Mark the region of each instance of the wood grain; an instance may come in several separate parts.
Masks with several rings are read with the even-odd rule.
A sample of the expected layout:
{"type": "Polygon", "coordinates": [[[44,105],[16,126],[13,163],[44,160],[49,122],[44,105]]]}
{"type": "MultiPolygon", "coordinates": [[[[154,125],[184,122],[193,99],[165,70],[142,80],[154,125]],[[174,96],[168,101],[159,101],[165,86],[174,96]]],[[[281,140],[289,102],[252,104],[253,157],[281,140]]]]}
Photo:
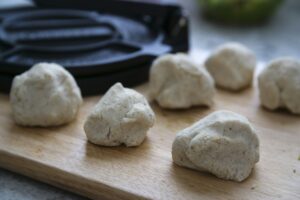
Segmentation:
{"type": "MultiPolygon", "coordinates": [[[[4,95],[0,96],[0,166],[7,169],[94,199],[106,198],[111,199],[243,199],[300,199],[300,162],[297,158],[300,154],[300,117],[283,111],[271,112],[259,107],[257,89],[249,89],[239,93],[234,93],[218,90],[216,97],[215,104],[212,108],[197,107],[187,110],[180,110],[174,111],[161,109],[156,104],[152,104],[157,118],[155,126],[151,129],[146,140],[140,147],[134,148],[119,147],[113,148],[99,147],[87,142],[83,129],[84,118],[100,97],[86,98],[77,120],[68,125],[49,129],[43,128],[28,128],[16,126],[12,120],[8,97],[4,95]],[[245,115],[259,131],[261,159],[248,179],[241,183],[221,180],[211,175],[179,167],[172,163],[171,152],[171,146],[176,132],[190,125],[204,116],[218,109],[227,109],[245,115]]],[[[143,93],[148,90],[146,85],[136,88],[143,93]]]]}

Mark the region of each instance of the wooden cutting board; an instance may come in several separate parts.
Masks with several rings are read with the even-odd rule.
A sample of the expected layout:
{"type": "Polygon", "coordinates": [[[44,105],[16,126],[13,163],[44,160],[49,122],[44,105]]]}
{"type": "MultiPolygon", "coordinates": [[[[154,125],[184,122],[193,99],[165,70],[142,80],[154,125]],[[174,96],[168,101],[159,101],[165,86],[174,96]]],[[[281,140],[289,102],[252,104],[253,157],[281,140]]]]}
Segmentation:
{"type": "MultiPolygon", "coordinates": [[[[187,110],[174,111],[161,109],[156,104],[152,104],[157,118],[155,126],[149,132],[146,140],[139,148],[130,148],[122,147],[110,148],[96,146],[87,142],[83,129],[84,120],[90,110],[99,99],[99,97],[86,98],[77,120],[68,125],[55,128],[28,128],[16,126],[12,120],[8,97],[4,95],[0,96],[0,166],[7,169],[94,199],[106,198],[111,199],[227,199],[300,199],[300,162],[298,158],[300,154],[300,117],[283,112],[271,112],[264,109],[259,106],[257,89],[249,89],[240,93],[232,93],[220,90],[217,91],[215,104],[211,109],[198,107],[187,110]],[[241,183],[221,180],[211,175],[179,167],[172,163],[171,152],[171,146],[176,132],[190,125],[215,110],[226,109],[245,115],[259,131],[261,159],[248,179],[241,183]]],[[[138,88],[143,94],[147,89],[147,85],[138,88]]]]}

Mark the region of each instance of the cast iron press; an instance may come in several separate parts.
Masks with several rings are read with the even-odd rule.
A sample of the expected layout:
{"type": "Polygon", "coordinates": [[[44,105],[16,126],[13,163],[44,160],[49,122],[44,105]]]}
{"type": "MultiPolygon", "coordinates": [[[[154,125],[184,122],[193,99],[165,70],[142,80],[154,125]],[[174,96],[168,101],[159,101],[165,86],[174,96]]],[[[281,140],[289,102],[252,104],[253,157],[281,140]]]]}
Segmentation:
{"type": "Polygon", "coordinates": [[[102,93],[116,82],[121,82],[127,86],[132,86],[146,81],[148,77],[149,66],[156,57],[162,54],[178,51],[186,51],[188,47],[187,21],[179,6],[171,4],[107,0],[96,1],[90,0],[87,6],[80,0],[54,0],[50,1],[36,0],[37,7],[24,9],[2,11],[0,34],[0,92],[9,92],[13,77],[27,70],[37,62],[55,62],[61,64],[74,75],[84,95],[90,95],[102,93]]]}

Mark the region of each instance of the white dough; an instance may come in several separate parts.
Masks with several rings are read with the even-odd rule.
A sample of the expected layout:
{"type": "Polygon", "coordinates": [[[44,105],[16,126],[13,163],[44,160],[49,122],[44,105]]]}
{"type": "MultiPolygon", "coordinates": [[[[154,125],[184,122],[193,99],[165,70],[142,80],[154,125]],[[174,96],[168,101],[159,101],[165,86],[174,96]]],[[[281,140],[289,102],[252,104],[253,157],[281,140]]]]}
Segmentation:
{"type": "Polygon", "coordinates": [[[198,66],[194,63],[191,60],[187,55],[183,54],[175,54],[173,55],[169,54],[160,57],[154,61],[150,71],[150,92],[152,96],[158,103],[161,107],[175,109],[180,108],[188,108],[192,106],[199,105],[204,105],[208,106],[212,105],[214,93],[215,93],[214,82],[212,78],[203,66],[198,66]]]}
{"type": "Polygon", "coordinates": [[[207,69],[214,79],[216,83],[216,85],[222,88],[235,91],[243,89],[251,85],[254,71],[256,64],[256,58],[253,52],[244,46],[238,43],[227,43],[218,47],[208,58],[205,63],[207,69]]]}
{"type": "Polygon", "coordinates": [[[25,126],[41,126],[43,127],[61,125],[70,122],[74,120],[82,103],[82,99],[80,90],[71,74],[58,64],[50,63],[40,63],[35,65],[29,70],[20,75],[19,75],[14,78],[10,94],[10,98],[13,116],[16,123],[25,126]]]}
{"type": "Polygon", "coordinates": [[[129,147],[132,146],[138,146],[143,142],[146,136],[148,129],[154,125],[155,115],[144,96],[131,89],[125,88],[119,83],[114,84],[100,100],[86,119],[84,126],[85,132],[89,141],[95,144],[106,146],[117,146],[123,144],[129,147]]]}
{"type": "Polygon", "coordinates": [[[173,142],[172,151],[173,160],[177,165],[202,171],[206,171],[211,173],[220,178],[232,180],[240,182],[247,178],[250,174],[254,166],[259,160],[259,141],[254,129],[246,118],[238,114],[228,111],[217,111],[202,119],[193,125],[179,132],[173,142]]]}
{"type": "Polygon", "coordinates": [[[279,108],[287,108],[291,112],[295,114],[300,114],[300,61],[292,58],[281,58],[273,61],[261,72],[258,78],[260,97],[261,104],[267,108],[273,110],[279,108]]]}

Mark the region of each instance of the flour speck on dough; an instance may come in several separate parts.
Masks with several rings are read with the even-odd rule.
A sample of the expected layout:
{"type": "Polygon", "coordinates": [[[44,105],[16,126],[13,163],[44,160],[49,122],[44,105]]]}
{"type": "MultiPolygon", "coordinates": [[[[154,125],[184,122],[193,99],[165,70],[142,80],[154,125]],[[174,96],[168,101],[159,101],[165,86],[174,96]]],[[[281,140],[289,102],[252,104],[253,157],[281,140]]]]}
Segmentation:
{"type": "Polygon", "coordinates": [[[280,58],[270,62],[264,70],[259,74],[258,79],[258,83],[260,95],[260,100],[262,105],[270,110],[274,110],[278,108],[285,108],[291,112],[295,114],[300,114],[300,61],[292,58],[280,58]]]}
{"type": "Polygon", "coordinates": [[[82,102],[82,98],[80,90],[73,76],[60,65],[53,63],[40,63],[35,65],[29,70],[20,75],[16,76],[13,81],[12,88],[10,94],[10,101],[14,120],[18,124],[26,126],[41,126],[43,127],[60,125],[68,123],[75,119],[82,102]]]}
{"type": "Polygon", "coordinates": [[[212,53],[208,58],[205,63],[207,69],[214,79],[217,86],[228,90],[237,91],[245,88],[250,86],[252,82],[255,66],[256,68],[256,58],[253,52],[242,44],[231,42],[232,43],[227,43],[220,46],[214,51],[212,53]]]}
{"type": "Polygon", "coordinates": [[[228,111],[217,111],[200,120],[193,125],[179,132],[174,141],[172,147],[172,154],[173,160],[177,165],[201,171],[206,171],[211,173],[220,178],[232,180],[240,182],[246,179],[250,174],[254,166],[259,160],[259,141],[255,130],[246,118],[238,114],[228,111]]]}
{"type": "Polygon", "coordinates": [[[175,109],[179,109],[188,108],[193,106],[200,105],[211,106],[213,103],[213,98],[215,93],[214,82],[212,78],[203,66],[195,64],[188,55],[180,53],[176,54],[170,54],[162,56],[155,60],[150,70],[150,91],[152,98],[154,98],[160,106],[164,108],[175,109]]]}
{"type": "Polygon", "coordinates": [[[123,144],[129,147],[132,146],[138,146],[143,142],[146,136],[148,129],[154,125],[155,115],[145,97],[132,89],[124,88],[121,83],[117,83],[111,87],[100,100],[88,116],[85,122],[84,127],[85,132],[89,141],[94,144],[106,146],[118,146],[123,144]]]}

